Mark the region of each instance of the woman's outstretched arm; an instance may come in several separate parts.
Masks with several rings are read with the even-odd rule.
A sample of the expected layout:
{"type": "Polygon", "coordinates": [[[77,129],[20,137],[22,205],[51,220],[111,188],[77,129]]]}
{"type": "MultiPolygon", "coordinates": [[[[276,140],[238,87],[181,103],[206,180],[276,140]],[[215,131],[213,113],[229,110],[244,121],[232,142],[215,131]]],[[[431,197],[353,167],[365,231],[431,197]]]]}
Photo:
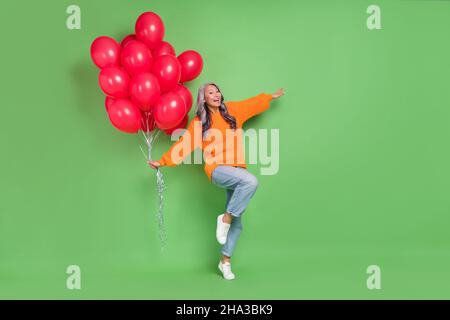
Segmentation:
{"type": "Polygon", "coordinates": [[[194,150],[199,147],[201,148],[201,135],[200,140],[194,135],[201,133],[201,124],[200,120],[196,117],[189,123],[186,131],[183,134],[178,141],[174,143],[166,153],[164,153],[160,160],[156,161],[148,161],[148,163],[151,167],[155,169],[161,166],[175,166],[181,163],[185,157],[189,155],[194,150]]]}
{"type": "Polygon", "coordinates": [[[258,95],[248,99],[240,101],[230,102],[225,102],[230,111],[237,119],[239,122],[243,123],[252,117],[257,115],[263,112],[269,108],[272,99],[276,99],[284,95],[284,89],[278,89],[275,93],[271,94],[262,93],[258,95]]]}

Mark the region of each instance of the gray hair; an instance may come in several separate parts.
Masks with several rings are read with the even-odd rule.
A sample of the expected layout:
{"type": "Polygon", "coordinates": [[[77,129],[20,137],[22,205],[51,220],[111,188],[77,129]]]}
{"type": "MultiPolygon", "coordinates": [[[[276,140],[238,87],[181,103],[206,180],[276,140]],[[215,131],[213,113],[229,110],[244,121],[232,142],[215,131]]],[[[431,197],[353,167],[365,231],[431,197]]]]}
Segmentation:
{"type": "Polygon", "coordinates": [[[220,89],[218,85],[212,82],[208,82],[202,85],[201,85],[198,91],[197,100],[197,107],[196,114],[201,121],[202,125],[202,132],[204,137],[211,125],[211,121],[210,112],[206,104],[205,95],[205,90],[207,86],[212,85],[216,87],[221,94],[221,104],[219,110],[222,116],[230,125],[231,129],[236,129],[236,118],[229,114],[226,106],[224,103],[224,98],[220,89]]]}

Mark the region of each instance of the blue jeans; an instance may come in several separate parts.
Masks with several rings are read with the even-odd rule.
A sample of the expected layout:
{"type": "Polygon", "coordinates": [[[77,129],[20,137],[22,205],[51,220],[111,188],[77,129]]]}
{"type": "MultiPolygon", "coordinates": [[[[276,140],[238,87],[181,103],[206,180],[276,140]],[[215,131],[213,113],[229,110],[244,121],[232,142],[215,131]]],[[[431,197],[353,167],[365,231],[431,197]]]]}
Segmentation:
{"type": "Polygon", "coordinates": [[[233,219],[228,234],[226,243],[222,246],[221,250],[222,254],[231,257],[233,253],[238,240],[243,229],[241,218],[250,200],[254,194],[258,186],[258,181],[256,177],[245,169],[245,168],[221,165],[215,168],[211,176],[212,183],[227,190],[227,199],[225,207],[226,212],[230,213],[233,217],[233,219]]]}

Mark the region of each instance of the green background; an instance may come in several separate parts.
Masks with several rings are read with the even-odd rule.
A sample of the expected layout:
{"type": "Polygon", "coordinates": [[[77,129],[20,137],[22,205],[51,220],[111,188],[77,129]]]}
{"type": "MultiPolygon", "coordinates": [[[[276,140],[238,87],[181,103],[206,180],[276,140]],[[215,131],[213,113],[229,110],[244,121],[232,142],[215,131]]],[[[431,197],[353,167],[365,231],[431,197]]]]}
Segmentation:
{"type": "MultiPolygon", "coordinates": [[[[179,1],[43,0],[39,1],[3,1],[0,6],[1,50],[1,105],[0,298],[117,299],[337,299],[450,298],[449,208],[450,160],[449,141],[450,3],[446,1],[179,1]],[[119,39],[133,31],[135,18],[144,11],[156,11],[166,24],[166,40],[173,43],[178,53],[191,48],[201,52],[205,62],[203,74],[188,85],[195,96],[200,83],[210,80],[218,82],[227,100],[238,100],[284,87],[287,95],[273,103],[270,110],[247,123],[247,128],[280,128],[280,171],[274,176],[260,176],[258,164],[249,167],[261,183],[243,218],[244,230],[232,261],[237,280],[225,282],[218,273],[219,246],[215,239],[216,216],[222,212],[226,193],[208,182],[201,165],[187,165],[165,169],[165,212],[168,241],[164,252],[160,251],[156,219],[157,201],[154,172],[147,167],[138,146],[141,137],[118,132],[110,125],[103,105],[104,97],[97,83],[98,70],[90,60],[89,48],[93,38],[105,34],[119,39]],[[66,8],[73,3],[81,7],[82,30],[66,29],[66,8]],[[66,290],[66,267],[73,264],[81,266],[81,290],[66,290]],[[381,6],[382,30],[367,30],[367,6],[375,3],[381,6]],[[368,290],[366,268],[373,264],[381,266],[382,290],[368,290]]],[[[167,135],[159,141],[153,155],[158,158],[171,144],[167,135]]]]}

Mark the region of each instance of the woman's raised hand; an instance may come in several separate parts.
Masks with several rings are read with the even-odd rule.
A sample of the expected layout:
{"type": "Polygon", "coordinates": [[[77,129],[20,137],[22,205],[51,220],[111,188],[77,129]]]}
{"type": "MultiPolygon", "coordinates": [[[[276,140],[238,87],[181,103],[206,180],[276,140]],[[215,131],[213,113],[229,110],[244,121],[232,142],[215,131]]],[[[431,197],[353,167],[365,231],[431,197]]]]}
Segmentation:
{"type": "Polygon", "coordinates": [[[147,162],[151,168],[156,169],[162,165],[157,161],[147,161],[147,162]]]}
{"type": "Polygon", "coordinates": [[[278,89],[275,93],[272,94],[272,98],[275,99],[276,99],[284,95],[285,93],[283,88],[278,89]]]}

